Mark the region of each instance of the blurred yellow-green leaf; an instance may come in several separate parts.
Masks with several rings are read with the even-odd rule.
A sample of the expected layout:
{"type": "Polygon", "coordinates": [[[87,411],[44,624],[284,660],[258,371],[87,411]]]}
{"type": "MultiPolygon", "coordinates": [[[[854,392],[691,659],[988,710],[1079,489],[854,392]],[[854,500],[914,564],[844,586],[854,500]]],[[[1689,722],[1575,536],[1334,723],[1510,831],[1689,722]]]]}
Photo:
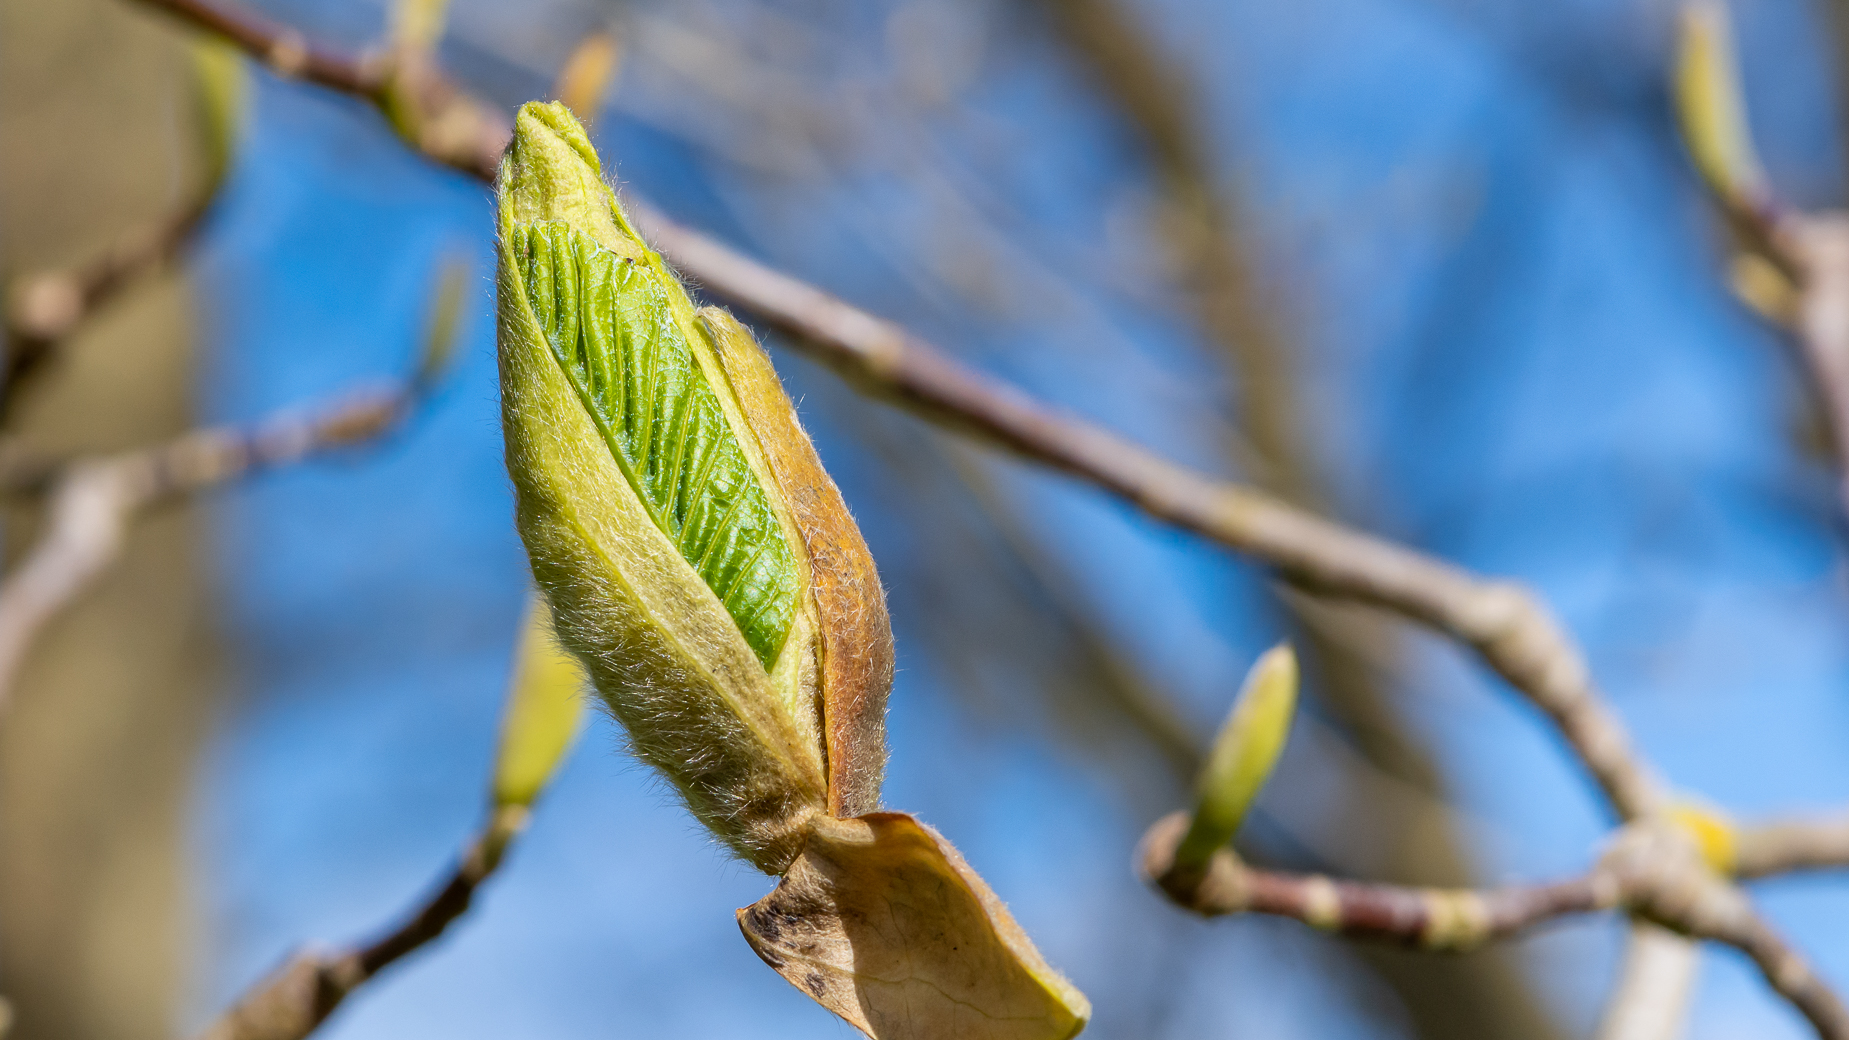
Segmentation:
{"type": "Polygon", "coordinates": [[[469,271],[467,262],[452,260],[445,263],[439,276],[423,350],[413,378],[416,386],[426,388],[443,374],[454,354],[469,271]]]}
{"type": "Polygon", "coordinates": [[[595,120],[607,89],[620,67],[622,54],[619,39],[609,31],[597,31],[586,36],[573,51],[558,75],[553,92],[554,98],[567,106],[587,127],[595,120]]]}
{"type": "Polygon", "coordinates": [[[1235,835],[1249,806],[1269,776],[1284,745],[1294,713],[1299,681],[1297,658],[1288,644],[1281,644],[1264,653],[1251,668],[1234,707],[1218,736],[1199,778],[1198,801],[1191,825],[1176,853],[1175,864],[1179,868],[1201,867],[1235,835]]]}
{"type": "Polygon", "coordinates": [[[193,93],[201,158],[204,167],[206,190],[211,192],[222,182],[233,160],[248,95],[248,77],[243,56],[234,46],[216,37],[200,37],[191,47],[193,93]]]}
{"type": "Polygon", "coordinates": [[[1763,175],[1751,138],[1727,12],[1720,3],[1700,0],[1684,5],[1680,17],[1678,51],[1675,72],[1675,100],[1682,131],[1696,167],[1711,189],[1733,205],[1755,205],[1764,195],[1763,175]]]}
{"type": "Polygon", "coordinates": [[[397,48],[419,51],[427,51],[433,48],[443,33],[449,0],[397,0],[393,7],[392,28],[392,41],[397,48]]]}
{"type": "Polygon", "coordinates": [[[497,807],[530,805],[547,784],[573,742],[580,727],[584,709],[582,692],[583,676],[578,662],[558,647],[552,633],[549,610],[536,596],[519,642],[494,779],[494,799],[497,807]]]}

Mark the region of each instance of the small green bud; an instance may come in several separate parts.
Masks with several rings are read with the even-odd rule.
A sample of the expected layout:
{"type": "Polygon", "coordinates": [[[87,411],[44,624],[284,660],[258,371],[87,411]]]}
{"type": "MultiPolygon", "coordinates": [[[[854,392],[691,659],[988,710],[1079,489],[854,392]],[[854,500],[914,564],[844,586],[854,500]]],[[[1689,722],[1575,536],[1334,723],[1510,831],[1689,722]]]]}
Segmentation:
{"type": "Polygon", "coordinates": [[[500,226],[499,331],[504,423],[519,524],[540,586],[552,603],[560,640],[583,660],[600,694],[627,730],[638,755],[668,776],[700,819],[743,858],[774,874],[798,854],[807,816],[825,809],[827,788],[817,681],[817,627],[805,550],[710,343],[679,283],[624,218],[580,127],[563,105],[523,106],[499,182],[500,226]]]}
{"type": "Polygon", "coordinates": [[[1234,837],[1253,799],[1267,780],[1286,741],[1294,710],[1299,682],[1297,659],[1288,644],[1281,644],[1264,653],[1251,668],[1234,707],[1218,735],[1198,782],[1198,802],[1190,827],[1175,854],[1175,867],[1186,869],[1205,867],[1215,852],[1234,837]]]}
{"type": "Polygon", "coordinates": [[[576,660],[556,647],[548,611],[543,601],[536,599],[529,607],[516,652],[494,775],[493,798],[496,809],[530,806],[553,776],[574,741],[581,724],[583,673],[576,660]]]}
{"type": "Polygon", "coordinates": [[[1713,191],[1731,203],[1753,205],[1762,201],[1765,191],[1763,173],[1751,137],[1726,9],[1712,0],[1695,0],[1684,5],[1679,18],[1679,34],[1674,79],[1674,98],[1684,137],[1697,170],[1713,191]]]}

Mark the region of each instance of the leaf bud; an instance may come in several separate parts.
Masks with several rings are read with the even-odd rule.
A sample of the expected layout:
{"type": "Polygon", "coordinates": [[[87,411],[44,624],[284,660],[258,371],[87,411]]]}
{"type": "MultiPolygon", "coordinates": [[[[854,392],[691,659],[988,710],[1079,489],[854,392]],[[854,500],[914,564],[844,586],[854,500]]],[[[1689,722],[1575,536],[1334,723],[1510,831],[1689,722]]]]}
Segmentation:
{"type": "Polygon", "coordinates": [[[783,881],[738,918],[752,949],[788,980],[877,1040],[1064,1040],[1080,1031],[1091,1013],[1083,995],[1044,962],[1001,902],[943,838],[907,814],[877,811],[885,756],[884,713],[894,668],[890,620],[871,555],[762,350],[745,327],[719,308],[696,309],[677,279],[627,219],[580,124],[562,104],[524,105],[496,186],[499,216],[498,333],[506,456],[520,533],[562,644],[582,662],[599,696],[626,729],[636,754],[668,778],[697,818],[738,855],[783,881]]]}
{"type": "Polygon", "coordinates": [[[1175,854],[1175,866],[1186,869],[1204,867],[1218,849],[1232,839],[1253,799],[1267,780],[1286,741],[1295,706],[1299,682],[1297,659],[1288,644],[1281,644],[1264,653],[1250,669],[1234,707],[1218,735],[1198,781],[1198,799],[1192,822],[1175,854]]]}

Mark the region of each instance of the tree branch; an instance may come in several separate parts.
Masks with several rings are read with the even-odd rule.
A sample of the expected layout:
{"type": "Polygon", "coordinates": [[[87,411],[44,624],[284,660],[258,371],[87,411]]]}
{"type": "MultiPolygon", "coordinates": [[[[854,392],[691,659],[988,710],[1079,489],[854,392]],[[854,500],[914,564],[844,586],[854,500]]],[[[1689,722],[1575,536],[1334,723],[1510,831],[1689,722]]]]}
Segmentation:
{"type": "Polygon", "coordinates": [[[1849,1008],[1800,953],[1790,946],[1755,910],[1743,890],[1708,868],[1687,835],[1670,826],[1634,823],[1620,831],[1597,868],[1613,877],[1623,892],[1622,904],[1634,915],[1690,937],[1719,941],[1751,957],[1771,988],[1800,1011],[1824,1040],[1849,1040],[1849,1008]]]}
{"type": "Polygon", "coordinates": [[[1741,878],[1757,878],[1795,871],[1849,867],[1849,815],[1832,818],[1805,820],[1783,820],[1740,826],[1735,835],[1735,873],[1741,878]]]}
{"type": "Polygon", "coordinates": [[[163,445],[72,463],[53,479],[45,532],[19,565],[0,584],[0,712],[7,708],[25,653],[44,626],[118,557],[129,522],[146,510],[173,497],[213,487],[260,470],[288,464],[314,454],[374,438],[392,427],[405,414],[416,389],[358,392],[325,410],[310,414],[282,413],[248,428],[215,428],[193,431],[163,445]]]}
{"type": "Polygon", "coordinates": [[[5,364],[0,376],[0,425],[9,419],[22,387],[54,356],[59,346],[127,288],[171,261],[192,235],[209,207],[212,193],[206,191],[155,224],[126,233],[97,257],[73,269],[39,274],[22,280],[12,290],[5,317],[7,336],[5,364]]]}
{"type": "Polygon", "coordinates": [[[1629,931],[1624,961],[1619,980],[1603,1011],[1595,1040],[1678,1040],[1682,1035],[1699,963],[1699,948],[1694,941],[1647,921],[1633,921],[1629,931]]]}
{"type": "Polygon", "coordinates": [[[1422,888],[1333,880],[1327,877],[1258,870],[1245,865],[1230,849],[1221,849],[1203,872],[1182,871],[1174,868],[1173,854],[1188,826],[1189,813],[1166,816],[1147,831],[1139,856],[1141,871],[1176,905],[1205,917],[1251,912],[1290,918],[1322,931],[1438,951],[1461,952],[1563,916],[1610,909],[1621,894],[1612,879],[1596,872],[1562,882],[1478,890],[1422,888]]]}
{"type": "Polygon", "coordinates": [[[470,906],[476,890],[499,866],[510,843],[527,825],[528,809],[515,805],[498,809],[445,882],[398,926],[371,943],[337,953],[303,952],[290,959],[283,967],[251,989],[201,1034],[199,1040],[301,1040],[315,1030],[354,990],[394,962],[438,938],[470,906]]]}
{"type": "Polygon", "coordinates": [[[1252,911],[1287,916],[1323,930],[1444,950],[1466,949],[1565,915],[1616,909],[1690,937],[1725,943],[1751,957],[1771,988],[1803,1014],[1823,1040],[1849,1040],[1849,1009],[1809,963],[1758,915],[1741,889],[1709,870],[1686,834],[1654,820],[1625,826],[1588,875],[1561,883],[1482,890],[1439,890],[1365,884],[1252,870],[1229,849],[1220,849],[1204,871],[1176,868],[1174,853],[1191,820],[1186,812],[1167,816],[1147,831],[1139,856],[1141,872],[1176,905],[1204,916],[1252,911]]]}

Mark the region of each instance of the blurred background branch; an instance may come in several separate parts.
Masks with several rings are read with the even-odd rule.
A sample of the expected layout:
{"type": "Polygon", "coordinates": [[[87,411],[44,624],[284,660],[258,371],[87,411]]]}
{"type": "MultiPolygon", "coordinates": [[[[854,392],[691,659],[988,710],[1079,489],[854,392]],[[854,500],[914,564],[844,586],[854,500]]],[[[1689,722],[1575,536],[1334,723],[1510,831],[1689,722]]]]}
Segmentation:
{"type": "MultiPolygon", "coordinates": [[[[1149,827],[1139,857],[1142,874],[1176,905],[1202,916],[1261,913],[1293,918],[1318,929],[1359,938],[1383,939],[1436,951],[1466,950],[1565,915],[1619,908],[1645,924],[1667,928],[1681,936],[1723,942],[1752,958],[1770,988],[1792,1004],[1824,1039],[1849,1037],[1849,1008],[1803,956],[1788,944],[1730,880],[1738,872],[1740,831],[1729,822],[1688,806],[1620,827],[1589,873],[1570,881],[1493,889],[1415,889],[1252,870],[1227,846],[1239,829],[1254,797],[1269,777],[1291,719],[1298,678],[1294,659],[1281,647],[1255,663],[1200,775],[1194,811],[1170,814],[1149,827]]],[[[1659,1003],[1687,996],[1682,950],[1672,945],[1652,949],[1634,936],[1632,956],[1602,1030],[1675,1029],[1680,1017],[1677,1006],[1659,1003]]]]}
{"type": "Polygon", "coordinates": [[[10,286],[5,315],[6,365],[0,376],[0,426],[4,426],[18,396],[45,364],[53,359],[60,345],[122,293],[172,261],[183,249],[210,208],[231,164],[248,100],[241,59],[233,48],[212,40],[193,46],[192,67],[199,155],[203,169],[200,185],[174,211],[151,226],[137,228],[117,238],[105,251],[73,268],[25,277],[10,286]]]}
{"type": "Polygon", "coordinates": [[[356,989],[404,957],[439,939],[471,906],[478,888],[492,876],[530,820],[531,806],[544,791],[577,737],[584,709],[584,677],[576,661],[556,646],[547,609],[535,595],[529,604],[510,682],[491,789],[489,817],[450,875],[395,928],[369,943],[341,952],[310,951],[299,954],[239,998],[204,1031],[199,1040],[301,1040],[315,1031],[356,989]]]}
{"type": "MultiPolygon", "coordinates": [[[[1284,301],[1273,300],[1245,252],[1256,247],[1212,147],[1206,114],[1180,63],[1164,54],[1131,6],[1118,0],[1036,0],[1056,30],[1142,141],[1161,192],[1150,216],[1155,236],[1165,250],[1163,267],[1198,327],[1234,376],[1233,408],[1244,442],[1228,453],[1251,464],[1250,480],[1298,506],[1328,515],[1334,502],[1319,471],[1315,425],[1302,422],[1303,393],[1294,369],[1302,360],[1281,330],[1284,301]]],[[[1347,735],[1378,768],[1436,798],[1443,798],[1443,782],[1429,753],[1389,702],[1385,686],[1406,682],[1398,631],[1377,616],[1331,608],[1312,597],[1285,594],[1276,603],[1289,618],[1322,701],[1347,735]]],[[[1557,1037],[1563,1035],[1523,980],[1519,966],[1499,952],[1442,962],[1368,950],[1362,955],[1394,986],[1423,1037],[1557,1037]]],[[[1474,873],[1454,829],[1444,825],[1426,830],[1389,868],[1399,876],[1465,883],[1474,873]]],[[[1362,815],[1380,811],[1380,785],[1371,782],[1348,789],[1362,815]]]]}
{"type": "Polygon", "coordinates": [[[120,554],[129,524],[141,513],[173,497],[200,492],[267,469],[292,464],[324,452],[363,443],[383,436],[411,412],[442,372],[453,349],[462,299],[462,269],[453,267],[445,273],[435,301],[430,327],[416,370],[398,389],[361,391],[311,413],[292,410],[247,427],[196,430],[165,444],[65,464],[49,486],[46,529],[30,552],[0,582],[0,713],[5,711],[22,660],[43,626],[86,588],[120,554]]]}

